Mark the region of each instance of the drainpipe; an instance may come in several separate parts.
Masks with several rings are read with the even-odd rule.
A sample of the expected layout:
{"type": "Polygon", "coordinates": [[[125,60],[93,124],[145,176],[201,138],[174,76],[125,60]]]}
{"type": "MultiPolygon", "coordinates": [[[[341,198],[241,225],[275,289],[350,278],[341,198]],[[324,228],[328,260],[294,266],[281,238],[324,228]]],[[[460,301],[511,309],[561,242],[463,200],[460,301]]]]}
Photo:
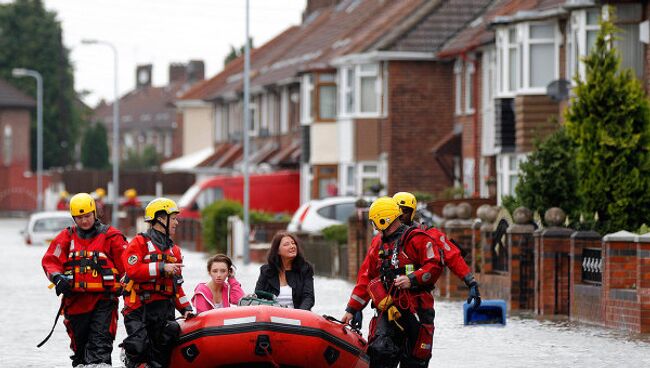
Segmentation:
{"type": "Polygon", "coordinates": [[[474,171],[474,190],[473,197],[477,198],[480,197],[480,161],[481,151],[479,148],[479,138],[480,140],[479,131],[479,92],[478,84],[479,78],[478,79],[479,72],[477,65],[477,59],[476,56],[472,62],[474,67],[473,79],[473,88],[472,95],[474,110],[474,114],[473,118],[474,122],[474,139],[473,144],[475,160],[474,171]]]}

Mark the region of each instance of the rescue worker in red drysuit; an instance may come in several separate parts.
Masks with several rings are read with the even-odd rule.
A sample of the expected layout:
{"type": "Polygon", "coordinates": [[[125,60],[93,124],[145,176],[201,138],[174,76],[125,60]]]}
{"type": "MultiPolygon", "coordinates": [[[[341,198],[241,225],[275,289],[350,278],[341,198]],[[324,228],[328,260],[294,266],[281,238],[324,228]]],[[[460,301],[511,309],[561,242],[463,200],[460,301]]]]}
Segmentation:
{"type": "Polygon", "coordinates": [[[433,341],[434,301],[431,292],[436,281],[441,274],[446,264],[455,274],[460,274],[470,289],[468,303],[473,300],[475,308],[481,303],[478,285],[468,267],[460,255],[459,250],[448,241],[442,232],[429,233],[415,227],[408,227],[399,220],[401,211],[394,199],[389,197],[382,197],[373,202],[369,210],[369,219],[380,233],[373,240],[365,259],[360,268],[356,285],[349,300],[342,321],[348,324],[353,318],[354,314],[363,309],[370,300],[377,315],[371,320],[368,350],[371,368],[398,367],[427,367],[430,359],[433,341]]]}
{"type": "Polygon", "coordinates": [[[59,199],[55,208],[59,211],[65,211],[69,209],[68,199],[69,195],[67,191],[61,191],[59,197],[59,199]]]}
{"type": "Polygon", "coordinates": [[[393,198],[399,206],[402,213],[399,218],[401,222],[409,227],[414,226],[426,231],[426,226],[425,226],[419,222],[414,220],[416,212],[417,206],[417,200],[415,196],[411,193],[407,192],[399,192],[395,194],[394,193],[393,198]]]}
{"type": "Polygon", "coordinates": [[[119,281],[124,269],[121,256],[127,244],[126,239],[119,230],[99,222],[96,216],[96,206],[92,197],[86,193],[78,193],[70,199],[70,212],[76,224],[61,231],[51,243],[42,260],[43,269],[55,287],[57,295],[63,294],[62,309],[65,318],[64,323],[71,340],[71,347],[74,353],[71,357],[73,367],[91,364],[110,366],[113,342],[117,328],[117,314],[120,285],[119,281]]]}
{"type": "Polygon", "coordinates": [[[126,200],[122,201],[121,206],[127,209],[130,208],[140,208],[141,204],[140,200],[137,196],[137,192],[135,189],[131,188],[124,191],[124,195],[125,199],[126,200]]]}
{"type": "Polygon", "coordinates": [[[126,275],[123,281],[124,289],[124,322],[128,335],[122,345],[124,350],[126,367],[167,367],[171,351],[180,333],[180,326],[175,320],[175,308],[186,319],[193,317],[193,310],[182,288],[182,259],[181,250],[172,240],[178,222],[176,218],[179,211],[175,202],[166,198],[157,198],[149,203],[145,210],[145,220],[151,225],[147,232],[138,234],[129,244],[123,255],[123,260],[126,270],[126,275]]]}

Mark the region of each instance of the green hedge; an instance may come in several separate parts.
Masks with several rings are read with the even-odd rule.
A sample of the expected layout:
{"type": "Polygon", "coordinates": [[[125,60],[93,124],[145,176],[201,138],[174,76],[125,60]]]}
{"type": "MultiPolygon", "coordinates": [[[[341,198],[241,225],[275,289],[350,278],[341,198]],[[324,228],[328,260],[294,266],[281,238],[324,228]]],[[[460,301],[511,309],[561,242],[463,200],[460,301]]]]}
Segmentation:
{"type": "MultiPolygon", "coordinates": [[[[228,217],[233,216],[243,217],[243,207],[239,202],[228,200],[220,200],[206,207],[202,212],[202,218],[203,238],[206,249],[212,252],[225,253],[227,249],[227,229],[228,217]]],[[[273,221],[277,218],[273,214],[257,211],[250,211],[250,223],[253,224],[273,221]]]]}
{"type": "Polygon", "coordinates": [[[335,241],[337,244],[342,245],[347,244],[348,238],[348,228],[347,224],[342,224],[338,225],[332,225],[327,227],[322,230],[323,237],[327,240],[331,241],[335,241]]]}

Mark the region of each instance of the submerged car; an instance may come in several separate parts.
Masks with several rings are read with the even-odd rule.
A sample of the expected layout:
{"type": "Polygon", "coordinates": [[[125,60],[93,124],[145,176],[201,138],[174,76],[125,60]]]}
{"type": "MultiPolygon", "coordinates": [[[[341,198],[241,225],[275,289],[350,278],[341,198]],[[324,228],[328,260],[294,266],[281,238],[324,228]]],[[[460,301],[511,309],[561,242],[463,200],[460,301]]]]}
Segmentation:
{"type": "Polygon", "coordinates": [[[25,243],[29,245],[49,245],[52,240],[66,227],[74,225],[73,219],[68,211],[47,211],[32,214],[29,219],[27,226],[22,232],[24,236],[25,243]]]}

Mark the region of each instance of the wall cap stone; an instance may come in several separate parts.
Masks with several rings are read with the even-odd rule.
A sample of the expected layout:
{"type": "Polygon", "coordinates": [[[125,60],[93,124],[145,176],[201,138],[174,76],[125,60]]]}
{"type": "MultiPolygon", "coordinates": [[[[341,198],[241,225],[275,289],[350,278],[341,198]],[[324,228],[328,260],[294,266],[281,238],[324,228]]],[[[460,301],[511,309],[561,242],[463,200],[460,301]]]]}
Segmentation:
{"type": "Polygon", "coordinates": [[[541,230],[540,235],[541,236],[547,238],[552,238],[550,237],[559,238],[569,238],[575,231],[575,230],[567,228],[552,226],[553,227],[546,228],[541,230]]]}
{"type": "Polygon", "coordinates": [[[612,242],[616,241],[621,242],[635,242],[638,235],[624,230],[622,230],[615,233],[607,234],[603,237],[603,241],[608,242],[612,242]]]}
{"type": "Polygon", "coordinates": [[[650,233],[648,233],[641,235],[637,235],[635,238],[635,242],[640,243],[650,243],[650,233]]]}
{"type": "Polygon", "coordinates": [[[506,232],[508,234],[533,234],[535,231],[535,226],[530,224],[513,224],[508,227],[508,228],[506,232]]]}
{"type": "Polygon", "coordinates": [[[593,230],[589,230],[585,231],[578,231],[574,232],[571,236],[571,238],[576,239],[580,239],[593,240],[600,239],[602,238],[601,234],[593,230]]]}

